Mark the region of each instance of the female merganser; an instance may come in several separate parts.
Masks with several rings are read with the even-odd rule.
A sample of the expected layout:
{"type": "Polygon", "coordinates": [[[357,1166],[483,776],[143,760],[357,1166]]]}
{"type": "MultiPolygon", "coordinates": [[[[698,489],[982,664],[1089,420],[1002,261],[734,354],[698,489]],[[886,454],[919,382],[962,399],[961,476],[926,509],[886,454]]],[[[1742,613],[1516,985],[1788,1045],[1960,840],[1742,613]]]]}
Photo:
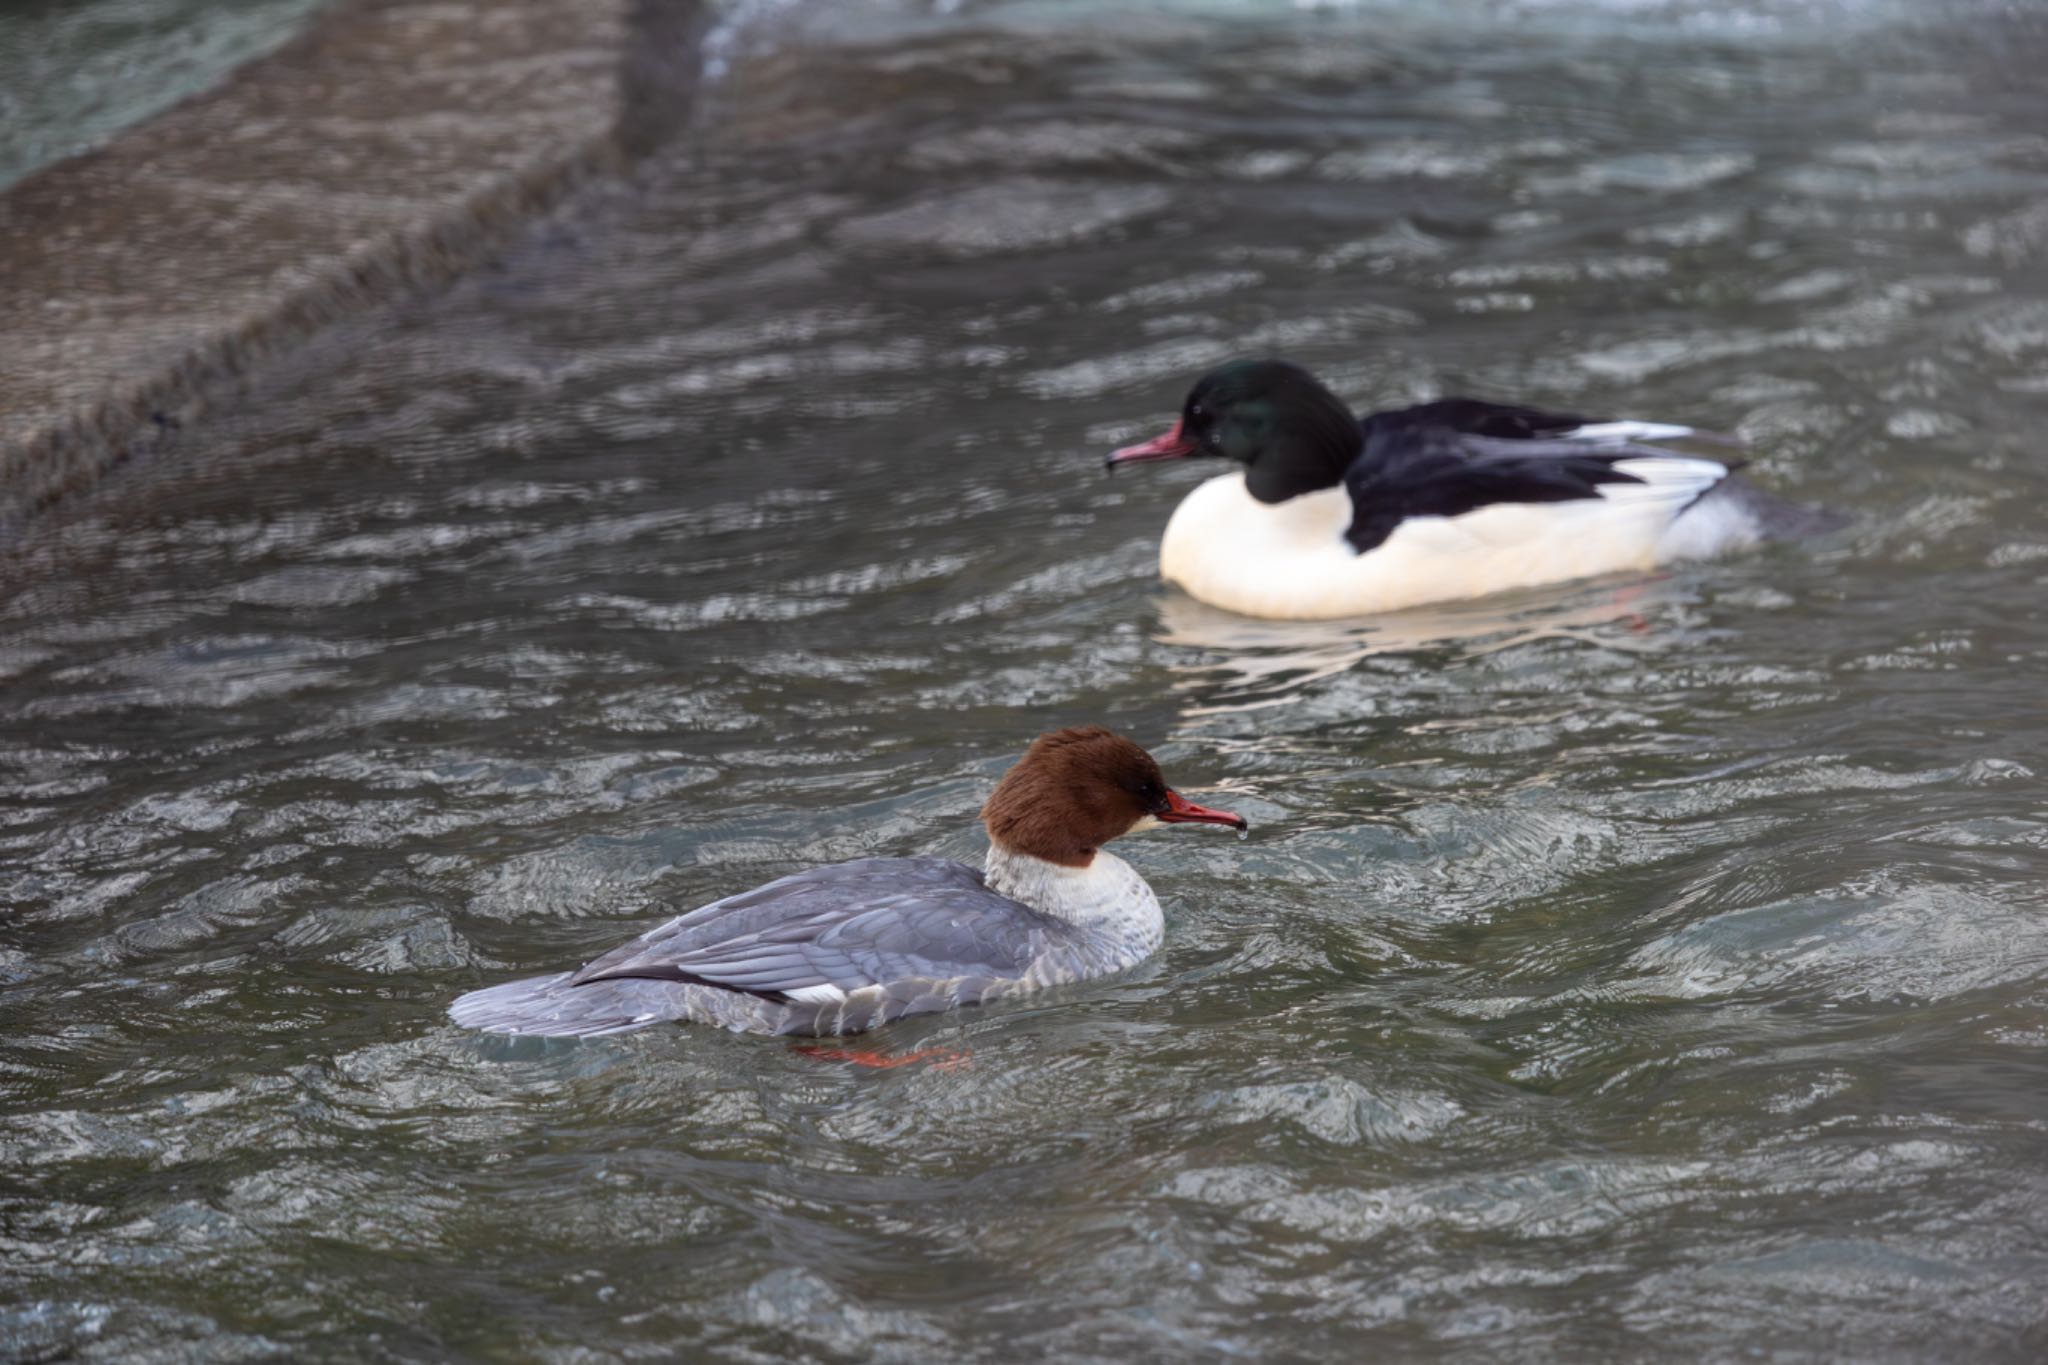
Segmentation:
{"type": "Polygon", "coordinates": [[[992,792],[981,813],[991,842],[983,871],[935,857],[860,859],[801,872],[694,909],[571,972],[516,981],[463,995],[448,1010],[457,1024],[494,1033],[555,1036],[607,1035],[675,1019],[767,1034],[837,1035],[861,1032],[907,1014],[931,1012],[1120,971],[1152,954],[1163,937],[1161,906],[1143,878],[1100,845],[1123,835],[1163,824],[1213,824],[1248,829],[1241,816],[1193,804],[1168,787],[1154,759],[1136,743],[1099,726],[1042,734],[992,792]]]}
{"type": "Polygon", "coordinates": [[[1302,368],[1275,359],[1226,364],[1195,383],[1171,432],[1110,454],[1107,465],[1208,455],[1229,457],[1245,468],[1198,485],[1173,513],[1160,544],[1161,576],[1208,604],[1258,618],[1323,619],[1371,613],[1705,556],[1820,527],[1817,515],[1778,502],[1728,477],[1737,465],[1631,444],[1679,438],[1728,439],[1675,424],[1605,421],[1456,397],[1357,419],[1343,402],[1302,368]]]}

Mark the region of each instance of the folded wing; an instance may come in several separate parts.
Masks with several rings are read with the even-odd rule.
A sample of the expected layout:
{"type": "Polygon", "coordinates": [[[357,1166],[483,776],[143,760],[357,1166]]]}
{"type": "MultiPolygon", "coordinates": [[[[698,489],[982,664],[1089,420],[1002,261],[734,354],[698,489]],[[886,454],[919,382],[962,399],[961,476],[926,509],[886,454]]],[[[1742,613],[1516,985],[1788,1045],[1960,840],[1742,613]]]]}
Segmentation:
{"type": "Polygon", "coordinates": [[[1364,446],[1345,479],[1355,515],[1345,537],[1359,554],[1382,544],[1404,520],[1417,517],[1453,518],[1493,505],[1557,503],[1599,498],[1626,505],[1644,517],[1675,517],[1726,476],[1734,466],[1630,443],[1692,435],[1721,439],[1677,425],[1634,422],[1590,422],[1580,416],[1462,399],[1452,399],[1368,417],[1363,424],[1364,446]]]}
{"type": "Polygon", "coordinates": [[[1007,979],[1020,977],[1062,926],[990,891],[974,869],[944,858],[862,860],[812,869],[712,903],[670,921],[586,965],[570,977],[571,986],[631,978],[697,983],[784,1001],[825,1002],[873,985],[910,980],[1007,979]]]}

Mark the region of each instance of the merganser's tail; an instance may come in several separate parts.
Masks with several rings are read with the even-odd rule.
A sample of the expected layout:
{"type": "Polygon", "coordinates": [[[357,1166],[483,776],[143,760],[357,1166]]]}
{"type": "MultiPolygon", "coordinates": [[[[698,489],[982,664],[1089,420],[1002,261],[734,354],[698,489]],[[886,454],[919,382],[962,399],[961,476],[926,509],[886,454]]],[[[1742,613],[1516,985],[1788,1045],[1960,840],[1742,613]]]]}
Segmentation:
{"type": "Polygon", "coordinates": [[[525,1036],[594,1036],[632,1031],[658,1023],[686,1018],[690,987],[678,982],[633,978],[615,979],[570,986],[571,972],[514,981],[464,994],[449,1006],[449,1017],[460,1026],[491,1033],[525,1036]]]}
{"type": "Polygon", "coordinates": [[[1851,518],[1835,510],[1805,503],[1793,502],[1758,488],[1737,475],[1717,485],[1702,498],[1703,502],[1727,502],[1739,505],[1755,520],[1764,540],[1799,540],[1833,533],[1850,524],[1851,518]]]}

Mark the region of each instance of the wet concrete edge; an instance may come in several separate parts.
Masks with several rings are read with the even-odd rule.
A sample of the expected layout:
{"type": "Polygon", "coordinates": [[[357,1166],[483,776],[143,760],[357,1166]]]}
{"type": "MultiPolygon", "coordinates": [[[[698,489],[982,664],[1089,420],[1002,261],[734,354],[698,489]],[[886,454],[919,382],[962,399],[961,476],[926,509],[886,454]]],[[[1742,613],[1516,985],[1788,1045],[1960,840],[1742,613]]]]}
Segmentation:
{"type": "Polygon", "coordinates": [[[589,177],[610,173],[686,120],[694,99],[707,6],[698,0],[334,0],[286,45],[93,151],[39,170],[0,194],[0,534],[135,455],[175,455],[175,432],[231,392],[238,378],[329,324],[449,281],[589,177]]]}

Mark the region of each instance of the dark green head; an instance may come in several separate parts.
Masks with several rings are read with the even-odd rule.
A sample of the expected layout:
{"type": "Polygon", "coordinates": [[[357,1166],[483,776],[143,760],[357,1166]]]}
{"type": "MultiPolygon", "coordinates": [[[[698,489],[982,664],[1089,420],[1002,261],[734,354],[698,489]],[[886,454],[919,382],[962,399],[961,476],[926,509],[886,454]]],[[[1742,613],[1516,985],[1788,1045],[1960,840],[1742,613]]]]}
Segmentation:
{"type": "Polygon", "coordinates": [[[1261,503],[1279,503],[1308,492],[1339,486],[1363,444],[1359,424],[1347,406],[1303,368],[1278,360],[1244,360],[1225,365],[1200,378],[1186,398],[1179,423],[1167,435],[1113,452],[1107,464],[1199,456],[1223,456],[1245,465],[1247,488],[1261,503]]]}

